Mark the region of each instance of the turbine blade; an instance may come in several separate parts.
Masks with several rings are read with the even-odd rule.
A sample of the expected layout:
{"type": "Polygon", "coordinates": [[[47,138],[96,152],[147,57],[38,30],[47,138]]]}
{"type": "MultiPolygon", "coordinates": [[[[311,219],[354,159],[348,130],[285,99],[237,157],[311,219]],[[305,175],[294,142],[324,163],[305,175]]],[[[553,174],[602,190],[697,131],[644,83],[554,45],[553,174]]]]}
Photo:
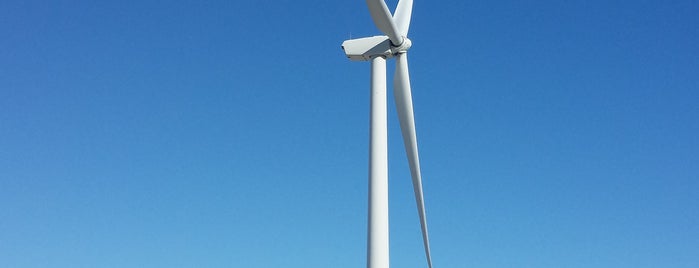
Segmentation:
{"type": "Polygon", "coordinates": [[[384,34],[388,36],[392,43],[397,46],[403,43],[403,38],[401,37],[393,20],[390,12],[387,6],[383,0],[366,0],[371,16],[375,24],[384,34]]]}
{"type": "Polygon", "coordinates": [[[413,109],[411,92],[407,60],[407,53],[400,53],[396,55],[396,71],[394,77],[394,95],[400,124],[407,156],[411,172],[412,180],[416,202],[419,215],[425,252],[429,268],[433,267],[432,266],[425,210],[422,187],[416,136],[413,109]]]}
{"type": "Polygon", "coordinates": [[[412,0],[400,0],[394,13],[393,20],[397,27],[399,35],[407,36],[410,24],[412,10],[413,2],[412,0]]]}

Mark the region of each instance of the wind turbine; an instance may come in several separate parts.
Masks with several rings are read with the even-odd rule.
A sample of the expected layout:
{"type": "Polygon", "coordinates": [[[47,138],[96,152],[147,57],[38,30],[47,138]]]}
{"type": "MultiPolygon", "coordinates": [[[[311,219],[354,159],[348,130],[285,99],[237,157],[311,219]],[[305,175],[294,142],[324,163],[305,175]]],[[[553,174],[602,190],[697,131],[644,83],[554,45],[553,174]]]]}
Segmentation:
{"type": "Polygon", "coordinates": [[[428,267],[432,267],[423,196],[415,129],[412,100],[407,61],[407,51],[411,46],[411,42],[407,37],[412,11],[413,0],[400,0],[392,16],[384,0],[366,0],[374,24],[386,35],[347,40],[341,45],[349,60],[362,61],[371,61],[370,153],[369,160],[369,191],[367,268],[389,268],[388,181],[386,78],[386,59],[396,58],[396,69],[394,77],[394,95],[401,129],[411,173],[412,180],[420,221],[424,246],[428,267]]]}

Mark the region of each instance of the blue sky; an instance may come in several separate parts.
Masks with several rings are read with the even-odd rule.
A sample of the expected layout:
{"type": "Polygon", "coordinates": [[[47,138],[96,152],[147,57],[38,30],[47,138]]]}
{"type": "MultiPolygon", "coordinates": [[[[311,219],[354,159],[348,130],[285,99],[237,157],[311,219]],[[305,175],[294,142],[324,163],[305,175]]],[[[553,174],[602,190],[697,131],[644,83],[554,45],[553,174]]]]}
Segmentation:
{"type": "MultiPolygon", "coordinates": [[[[342,40],[378,34],[363,1],[123,1],[115,4],[89,1],[9,1],[0,2],[0,258],[3,267],[356,267],[365,266],[369,64],[348,61],[340,49],[342,40]]],[[[410,67],[429,227],[435,267],[699,267],[699,94],[699,4],[695,1],[540,1],[536,3],[452,1],[438,3],[415,0],[411,32],[410,67]]],[[[392,101],[389,105],[391,264],[395,267],[426,267],[405,156],[392,101]]]]}

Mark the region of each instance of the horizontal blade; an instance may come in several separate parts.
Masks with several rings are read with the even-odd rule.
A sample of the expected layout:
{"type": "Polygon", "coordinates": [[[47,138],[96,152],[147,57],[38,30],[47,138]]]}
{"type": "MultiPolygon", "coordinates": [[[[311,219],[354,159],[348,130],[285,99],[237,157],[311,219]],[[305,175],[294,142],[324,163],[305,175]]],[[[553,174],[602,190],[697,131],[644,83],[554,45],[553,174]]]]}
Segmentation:
{"type": "Polygon", "coordinates": [[[412,9],[413,4],[413,0],[400,0],[398,4],[395,12],[393,18],[393,20],[396,25],[399,34],[403,36],[407,36],[410,24],[412,9]]]}
{"type": "Polygon", "coordinates": [[[403,43],[402,38],[399,33],[388,8],[384,1],[385,0],[366,0],[371,16],[375,24],[384,34],[388,36],[392,43],[397,46],[403,43]]]}
{"type": "Polygon", "coordinates": [[[411,92],[407,60],[407,53],[400,53],[396,55],[396,71],[394,77],[394,95],[401,129],[407,156],[411,172],[412,180],[416,202],[419,215],[425,252],[429,268],[433,267],[432,266],[424,202],[420,169],[417,145],[411,92]]]}

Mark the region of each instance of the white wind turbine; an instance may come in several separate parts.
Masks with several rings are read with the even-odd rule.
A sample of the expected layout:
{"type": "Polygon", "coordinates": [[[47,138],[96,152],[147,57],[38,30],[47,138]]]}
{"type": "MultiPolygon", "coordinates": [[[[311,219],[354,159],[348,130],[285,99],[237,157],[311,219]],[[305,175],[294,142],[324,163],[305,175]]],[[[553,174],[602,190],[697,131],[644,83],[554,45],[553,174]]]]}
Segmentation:
{"type": "Polygon", "coordinates": [[[412,180],[420,221],[424,246],[428,267],[432,267],[423,196],[415,129],[412,100],[407,61],[407,51],[411,46],[411,42],[407,37],[412,10],[413,0],[400,0],[393,16],[383,0],[366,0],[370,12],[375,24],[386,35],[347,40],[341,46],[349,59],[360,61],[371,61],[371,99],[370,122],[369,191],[367,268],[389,268],[388,181],[386,81],[386,59],[396,57],[396,69],[394,77],[394,95],[406,152],[411,172],[412,180]]]}

